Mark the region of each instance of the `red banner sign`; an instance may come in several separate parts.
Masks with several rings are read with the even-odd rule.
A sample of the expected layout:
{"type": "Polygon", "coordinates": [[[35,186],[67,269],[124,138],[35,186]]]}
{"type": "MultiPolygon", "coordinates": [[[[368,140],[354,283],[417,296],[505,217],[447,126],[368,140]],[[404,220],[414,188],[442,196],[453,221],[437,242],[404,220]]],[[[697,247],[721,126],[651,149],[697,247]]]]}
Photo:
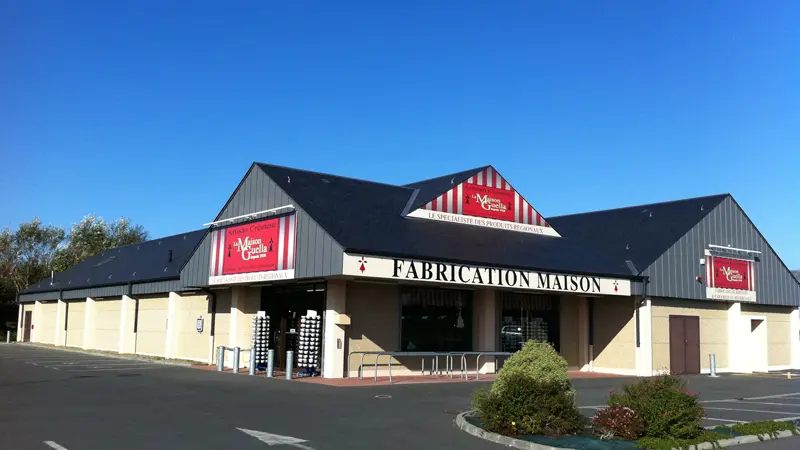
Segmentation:
{"type": "Polygon", "coordinates": [[[286,216],[249,223],[212,231],[211,242],[210,281],[216,284],[234,282],[263,281],[276,276],[274,272],[285,271],[294,269],[295,231],[295,215],[286,216]],[[260,278],[246,277],[241,274],[255,274],[268,272],[274,275],[264,275],[260,278]]]}
{"type": "Polygon", "coordinates": [[[509,221],[515,221],[515,195],[513,190],[508,190],[474,184],[464,183],[463,187],[462,212],[466,215],[509,221]]]}
{"type": "Polygon", "coordinates": [[[224,260],[222,273],[223,275],[276,270],[277,264],[279,226],[277,218],[266,221],[253,223],[245,225],[232,227],[225,230],[225,247],[223,256],[224,260]]]}
{"type": "Polygon", "coordinates": [[[712,257],[713,271],[711,282],[711,286],[718,288],[746,290],[755,290],[751,283],[751,262],[743,260],[716,257],[712,257]]]}

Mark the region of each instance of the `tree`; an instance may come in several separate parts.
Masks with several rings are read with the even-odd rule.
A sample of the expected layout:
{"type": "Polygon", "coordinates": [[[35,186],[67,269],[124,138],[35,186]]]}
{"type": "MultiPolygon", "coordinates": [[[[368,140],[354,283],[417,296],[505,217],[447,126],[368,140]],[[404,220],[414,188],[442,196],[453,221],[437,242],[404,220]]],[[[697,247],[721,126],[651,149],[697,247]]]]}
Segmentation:
{"type": "Polygon", "coordinates": [[[53,262],[60,245],[64,241],[65,233],[63,228],[52,226],[43,226],[39,218],[34,218],[31,222],[20,224],[19,228],[13,233],[9,227],[0,232],[0,303],[7,303],[12,301],[17,293],[31,284],[35,283],[49,276],[53,266],[53,262]]]}
{"type": "Polygon", "coordinates": [[[141,225],[133,225],[129,218],[121,218],[115,222],[109,224],[101,217],[89,215],[73,225],[67,238],[65,246],[58,250],[54,262],[54,268],[58,271],[64,270],[89,258],[105,250],[127,245],[140,243],[148,239],[148,234],[141,225]]]}

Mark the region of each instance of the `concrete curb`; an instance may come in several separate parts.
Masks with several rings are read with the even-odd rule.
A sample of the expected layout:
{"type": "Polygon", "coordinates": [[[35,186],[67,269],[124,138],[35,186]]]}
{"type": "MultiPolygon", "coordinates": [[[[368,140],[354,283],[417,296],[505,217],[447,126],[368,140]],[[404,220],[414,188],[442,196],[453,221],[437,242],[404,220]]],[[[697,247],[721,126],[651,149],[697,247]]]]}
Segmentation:
{"type": "Polygon", "coordinates": [[[476,437],[510,447],[526,450],[576,450],[571,448],[561,447],[553,447],[521,440],[491,432],[469,423],[465,417],[474,415],[474,411],[468,411],[459,414],[456,418],[456,424],[462,430],[476,437]]]}
{"type": "Polygon", "coordinates": [[[116,359],[135,361],[146,362],[163,365],[183,367],[189,367],[193,364],[188,363],[177,362],[166,360],[155,360],[144,358],[140,358],[136,357],[86,351],[70,348],[45,345],[40,345],[36,343],[19,343],[18,345],[68,352],[69,352],[93,356],[106,357],[116,359]]]}
{"type": "MultiPolygon", "coordinates": [[[[572,448],[562,447],[552,447],[501,435],[496,433],[490,432],[468,422],[465,417],[474,416],[474,411],[467,411],[462,413],[458,414],[455,421],[457,426],[462,430],[476,437],[506,446],[526,450],[577,450],[572,448]]],[[[794,436],[791,431],[781,431],[777,433],[775,439],[765,434],[760,438],[756,435],[741,436],[729,439],[721,440],[715,443],[709,442],[699,444],[692,446],[692,450],[707,450],[727,447],[744,444],[755,443],[794,436]]]]}

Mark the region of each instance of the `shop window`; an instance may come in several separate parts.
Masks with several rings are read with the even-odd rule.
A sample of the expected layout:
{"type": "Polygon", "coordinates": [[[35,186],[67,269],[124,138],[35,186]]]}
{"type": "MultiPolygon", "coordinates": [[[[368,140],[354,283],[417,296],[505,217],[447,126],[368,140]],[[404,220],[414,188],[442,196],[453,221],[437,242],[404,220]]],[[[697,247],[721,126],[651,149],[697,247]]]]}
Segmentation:
{"type": "Polygon", "coordinates": [[[401,293],[402,308],[401,319],[401,351],[472,351],[472,292],[460,290],[415,288],[402,288],[401,293]]]}
{"type": "Polygon", "coordinates": [[[518,350],[527,342],[531,340],[551,343],[558,352],[560,348],[559,305],[557,296],[538,295],[509,292],[500,292],[502,312],[501,317],[500,334],[502,351],[509,352],[514,352],[518,350]]]}

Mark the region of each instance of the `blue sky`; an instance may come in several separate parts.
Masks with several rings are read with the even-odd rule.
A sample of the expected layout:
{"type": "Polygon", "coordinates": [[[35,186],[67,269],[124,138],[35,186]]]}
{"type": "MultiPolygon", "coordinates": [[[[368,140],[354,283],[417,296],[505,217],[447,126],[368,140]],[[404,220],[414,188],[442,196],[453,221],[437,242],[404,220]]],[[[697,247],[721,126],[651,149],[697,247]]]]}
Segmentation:
{"type": "Polygon", "coordinates": [[[403,183],[492,163],[545,216],[731,192],[789,265],[800,269],[800,247],[796,234],[800,211],[800,3],[792,1],[616,2],[473,1],[337,2],[84,1],[0,0],[0,179],[5,201],[0,226],[13,226],[34,216],[65,226],[92,212],[110,219],[127,215],[157,237],[195,229],[213,218],[254,160],[394,183],[403,183]]]}

